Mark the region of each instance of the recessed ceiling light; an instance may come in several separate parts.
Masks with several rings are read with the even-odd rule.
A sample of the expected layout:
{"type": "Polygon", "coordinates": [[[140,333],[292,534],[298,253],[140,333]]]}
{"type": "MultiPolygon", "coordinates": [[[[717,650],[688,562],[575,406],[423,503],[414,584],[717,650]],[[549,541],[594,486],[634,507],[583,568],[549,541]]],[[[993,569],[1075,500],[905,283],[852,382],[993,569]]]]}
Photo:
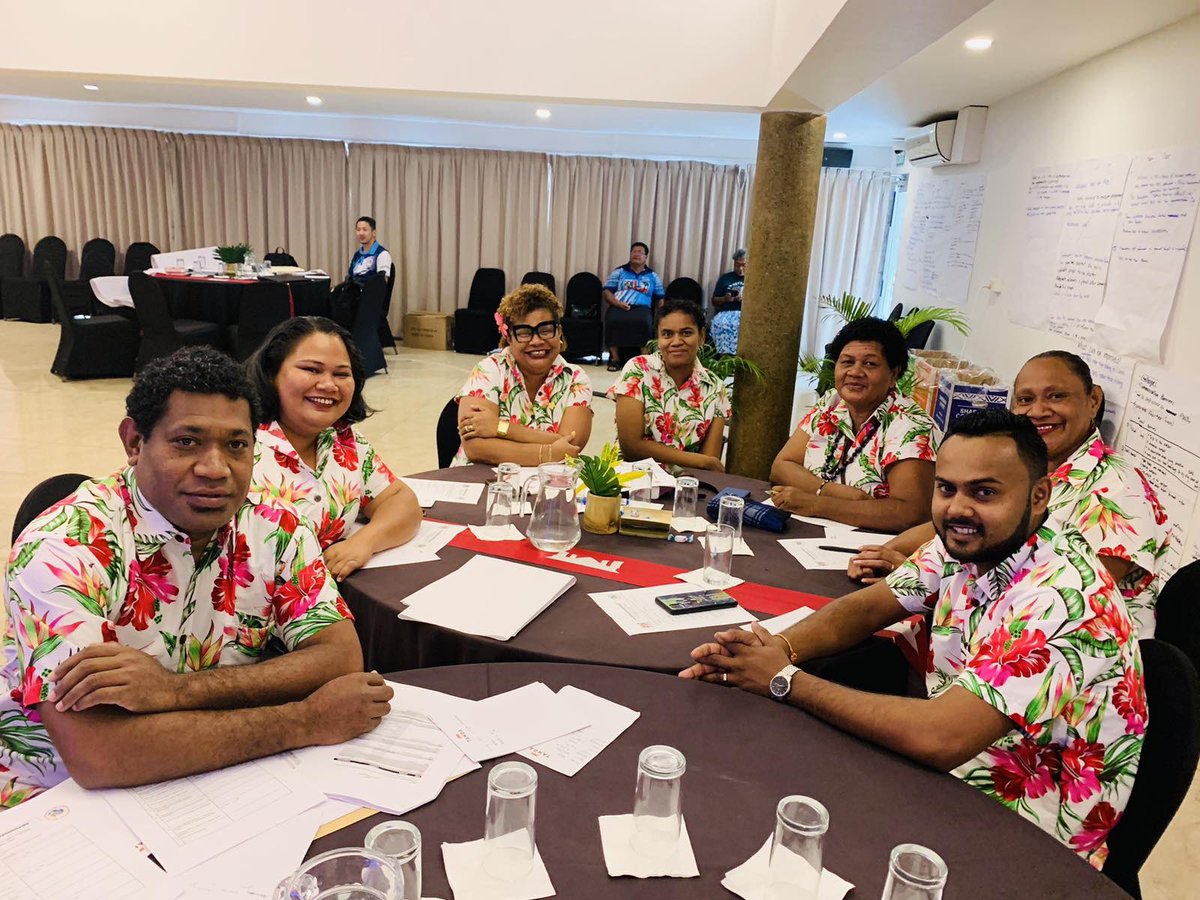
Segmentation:
{"type": "Polygon", "coordinates": [[[550,110],[545,108],[540,108],[535,111],[535,116],[541,119],[549,119],[552,114],[550,110]]]}
{"type": "Polygon", "coordinates": [[[989,37],[981,37],[972,38],[965,41],[965,46],[974,51],[982,51],[990,48],[994,41],[989,37]]]}
{"type": "Polygon", "coordinates": [[[847,134],[844,132],[836,132],[831,135],[833,141],[845,141],[847,138],[847,134]]]}
{"type": "Polygon", "coordinates": [[[312,95],[306,96],[306,102],[310,105],[314,106],[318,106],[322,104],[323,100],[318,96],[312,95]]]}
{"type": "Polygon", "coordinates": [[[98,85],[92,84],[83,84],[83,89],[90,91],[97,91],[100,89],[98,85]]]}

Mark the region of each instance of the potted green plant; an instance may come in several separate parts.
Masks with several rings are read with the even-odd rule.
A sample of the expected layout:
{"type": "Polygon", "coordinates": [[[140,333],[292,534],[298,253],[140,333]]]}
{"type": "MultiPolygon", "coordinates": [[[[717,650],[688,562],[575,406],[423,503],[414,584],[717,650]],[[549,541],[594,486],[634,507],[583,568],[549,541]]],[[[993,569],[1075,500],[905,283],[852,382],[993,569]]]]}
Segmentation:
{"type": "MultiPolygon", "coordinates": [[[[969,334],[970,326],[962,312],[954,308],[938,307],[925,307],[913,310],[894,322],[899,331],[906,336],[919,325],[932,321],[945,323],[965,335],[969,334]]],[[[819,298],[819,308],[825,311],[822,318],[833,317],[845,324],[872,315],[871,305],[846,292],[841,297],[823,296],[819,298]]],[[[817,395],[823,395],[833,387],[834,361],[827,357],[822,358],[804,351],[799,358],[799,370],[817,378],[817,395]]],[[[897,386],[903,395],[911,394],[912,362],[897,386]]]]}
{"type": "Polygon", "coordinates": [[[588,490],[582,524],[583,529],[595,534],[610,534],[617,531],[621,504],[620,491],[622,483],[640,477],[640,473],[617,474],[616,467],[621,461],[621,454],[616,444],[607,442],[596,456],[582,455],[576,459],[581,484],[588,490]]]}
{"type": "Polygon", "coordinates": [[[225,264],[226,275],[232,276],[236,275],[238,266],[244,262],[246,255],[252,251],[252,247],[247,243],[240,243],[232,245],[220,246],[215,247],[215,257],[225,264]]]}

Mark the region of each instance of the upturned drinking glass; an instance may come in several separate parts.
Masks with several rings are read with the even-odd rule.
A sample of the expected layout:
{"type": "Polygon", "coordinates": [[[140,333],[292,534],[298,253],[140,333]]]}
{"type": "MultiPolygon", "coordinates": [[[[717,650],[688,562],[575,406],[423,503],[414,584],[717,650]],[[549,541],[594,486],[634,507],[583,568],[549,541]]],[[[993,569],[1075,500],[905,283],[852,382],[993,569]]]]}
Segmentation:
{"type": "Polygon", "coordinates": [[[941,900],[949,869],[943,859],[933,850],[914,844],[902,844],[895,847],[890,853],[888,874],[881,900],[941,900]]]}
{"type": "Polygon", "coordinates": [[[385,822],[372,828],[367,834],[365,840],[366,848],[390,859],[396,867],[401,879],[400,890],[397,896],[400,900],[421,900],[422,864],[422,849],[421,834],[417,826],[404,821],[394,820],[385,822]]]}
{"type": "Polygon", "coordinates": [[[676,749],[665,745],[654,745],[644,749],[639,755],[634,807],[631,845],[636,852],[651,857],[666,857],[674,853],[679,841],[682,820],[681,801],[682,777],[686,769],[686,761],[682,753],[676,749]]]}
{"type": "Polygon", "coordinates": [[[717,524],[729,525],[733,528],[735,544],[742,539],[743,517],[745,502],[742,498],[733,496],[725,496],[720,499],[718,510],[717,524]]]}
{"type": "Polygon", "coordinates": [[[486,508],[486,526],[506,527],[510,524],[513,513],[515,502],[515,489],[512,484],[505,482],[492,482],[487,485],[486,508]]]}
{"type": "Polygon", "coordinates": [[[652,474],[654,467],[653,463],[648,461],[632,463],[632,471],[641,474],[642,477],[630,483],[629,500],[635,502],[651,502],[653,498],[652,474]]]}
{"type": "Polygon", "coordinates": [[[485,819],[485,849],[484,870],[494,878],[504,881],[517,881],[526,876],[532,867],[535,854],[535,816],[537,781],[537,772],[526,763],[506,762],[495,765],[489,773],[485,819]]]}
{"type": "Polygon", "coordinates": [[[734,543],[734,532],[732,526],[725,524],[709,525],[705,530],[702,576],[705,583],[712,586],[723,587],[730,581],[734,543]]]}
{"type": "Polygon", "coordinates": [[[791,795],[780,799],[776,809],[776,825],[771,846],[767,897],[771,900],[817,900],[823,862],[823,843],[829,822],[828,810],[819,802],[803,795],[791,795]]]}
{"type": "Polygon", "coordinates": [[[695,517],[699,483],[696,478],[688,476],[680,476],[676,481],[672,518],[676,521],[683,519],[691,519],[695,517]]]}

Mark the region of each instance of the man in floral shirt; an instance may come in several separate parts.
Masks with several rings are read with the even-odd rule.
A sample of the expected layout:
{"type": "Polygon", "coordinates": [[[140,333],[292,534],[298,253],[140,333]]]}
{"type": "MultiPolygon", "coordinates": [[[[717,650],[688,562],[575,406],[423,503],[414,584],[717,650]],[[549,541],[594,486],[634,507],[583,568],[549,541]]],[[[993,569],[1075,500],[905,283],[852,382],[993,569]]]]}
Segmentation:
{"type": "Polygon", "coordinates": [[[1136,774],[1148,718],[1141,661],[1129,614],[1111,577],[1081,534],[1069,523],[1051,524],[1045,513],[1050,491],[1045,444],[1029,419],[998,409],[964,416],[951,426],[939,455],[932,513],[938,536],[882,581],[834,602],[776,638],[755,625],[753,632],[724,632],[692,653],[695,664],[680,675],[726,682],[798,705],[838,726],[964,780],[1030,820],[1099,869],[1107,856],[1106,838],[1125,807],[1136,774]],[[836,652],[909,615],[932,610],[933,624],[927,681],[928,701],[863,694],[800,672],[794,662],[836,652]]]}
{"type": "Polygon", "coordinates": [[[86,787],[130,786],[183,776],[298,747],[344,741],[377,725],[391,693],[379,676],[362,674],[362,654],[349,614],[326,572],[315,535],[288,506],[247,503],[258,411],[256,395],[239,366],[212,349],[186,349],[148,366],[134,383],[120,430],[130,467],[104,480],[90,481],[33,521],[16,541],[8,562],[5,585],[8,625],[2,646],[3,674],[8,693],[0,702],[0,805],[14,805],[70,776],[86,787]],[[273,634],[292,652],[253,667],[273,634]]]}

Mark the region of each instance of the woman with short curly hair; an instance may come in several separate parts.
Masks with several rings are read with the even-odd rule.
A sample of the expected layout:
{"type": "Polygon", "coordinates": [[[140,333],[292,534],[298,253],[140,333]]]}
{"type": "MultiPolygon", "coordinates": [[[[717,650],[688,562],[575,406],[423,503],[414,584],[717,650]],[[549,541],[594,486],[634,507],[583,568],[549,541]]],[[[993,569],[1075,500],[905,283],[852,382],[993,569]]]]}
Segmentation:
{"type": "Polygon", "coordinates": [[[591,384],[583,369],[566,362],[560,355],[565,346],[561,327],[562,305],[545,285],[525,284],[504,296],[495,317],[500,333],[500,349],[478,362],[458,395],[458,427],[462,442],[452,464],[513,462],[528,467],[577,455],[586,444],[592,427],[591,384]]]}

